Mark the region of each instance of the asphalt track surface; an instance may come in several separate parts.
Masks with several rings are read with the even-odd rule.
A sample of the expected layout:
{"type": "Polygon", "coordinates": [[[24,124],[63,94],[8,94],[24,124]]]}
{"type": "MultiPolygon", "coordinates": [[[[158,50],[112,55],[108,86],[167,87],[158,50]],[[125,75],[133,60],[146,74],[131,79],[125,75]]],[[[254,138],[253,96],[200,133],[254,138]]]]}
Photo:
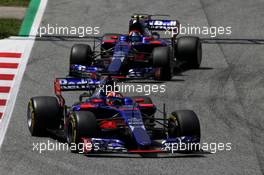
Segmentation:
{"type": "MultiPolygon", "coordinates": [[[[37,41],[35,45],[24,76],[8,130],[0,154],[0,174],[117,174],[248,174],[263,174],[264,160],[264,120],[263,115],[264,105],[263,80],[264,68],[264,45],[203,45],[203,60],[201,69],[187,71],[174,77],[172,81],[165,83],[167,87],[166,93],[153,96],[153,100],[160,107],[164,101],[168,104],[168,109],[192,109],[198,114],[201,124],[202,142],[232,142],[232,151],[222,151],[215,154],[207,154],[200,157],[175,155],[164,158],[142,158],[128,155],[122,156],[110,156],[88,157],[63,151],[47,151],[41,154],[33,150],[32,142],[47,142],[48,138],[31,137],[26,126],[26,107],[28,99],[32,96],[41,95],[53,95],[52,82],[55,77],[66,75],[70,48],[73,42],[49,42],[37,41]]],[[[164,1],[122,0],[97,0],[93,1],[81,0],[76,1],[66,0],[53,0],[49,2],[42,21],[42,25],[51,24],[74,26],[92,25],[101,27],[101,33],[108,32],[127,32],[127,24],[129,16],[134,12],[155,13],[168,13],[185,24],[220,26],[232,26],[232,38],[264,38],[263,26],[264,2],[260,0],[251,1],[233,0],[228,1],[206,0],[190,0],[182,1],[168,0],[164,1]]]]}

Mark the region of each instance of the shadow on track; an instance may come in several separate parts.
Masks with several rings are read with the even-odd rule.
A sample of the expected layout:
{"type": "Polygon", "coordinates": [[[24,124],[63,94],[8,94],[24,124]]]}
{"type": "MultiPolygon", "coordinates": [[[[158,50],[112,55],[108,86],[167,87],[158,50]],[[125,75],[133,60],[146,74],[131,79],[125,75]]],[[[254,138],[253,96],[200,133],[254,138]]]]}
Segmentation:
{"type": "Polygon", "coordinates": [[[194,153],[173,153],[175,154],[169,153],[147,153],[141,154],[135,153],[131,154],[127,153],[91,153],[84,156],[90,157],[94,157],[97,158],[101,157],[102,158],[134,158],[138,159],[147,158],[156,158],[160,159],[169,158],[206,158],[205,154],[212,154],[208,152],[198,152],[194,153]]]}

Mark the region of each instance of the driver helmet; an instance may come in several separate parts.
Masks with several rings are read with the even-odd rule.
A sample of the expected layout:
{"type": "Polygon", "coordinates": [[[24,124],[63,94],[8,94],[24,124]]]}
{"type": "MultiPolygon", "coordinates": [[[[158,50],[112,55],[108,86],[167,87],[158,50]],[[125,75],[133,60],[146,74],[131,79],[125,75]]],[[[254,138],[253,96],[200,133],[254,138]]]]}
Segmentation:
{"type": "Polygon", "coordinates": [[[133,30],[129,32],[129,37],[132,42],[140,42],[142,39],[142,34],[137,30],[133,30]]]}
{"type": "Polygon", "coordinates": [[[110,92],[107,94],[106,103],[109,105],[122,105],[123,103],[123,95],[121,93],[115,92],[110,92]]]}

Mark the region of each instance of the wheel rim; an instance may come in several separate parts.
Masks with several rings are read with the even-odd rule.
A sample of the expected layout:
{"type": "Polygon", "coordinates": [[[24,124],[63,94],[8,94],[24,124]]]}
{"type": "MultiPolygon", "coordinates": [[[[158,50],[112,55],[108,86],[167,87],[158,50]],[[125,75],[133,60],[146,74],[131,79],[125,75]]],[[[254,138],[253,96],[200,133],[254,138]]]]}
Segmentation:
{"type": "Polygon", "coordinates": [[[68,143],[71,143],[72,141],[73,133],[73,129],[72,124],[73,123],[69,122],[67,135],[67,139],[68,143]]]}
{"type": "Polygon", "coordinates": [[[28,123],[27,121],[29,127],[31,128],[32,124],[32,116],[30,115],[32,115],[30,111],[26,112],[29,113],[27,115],[27,119],[28,123]]]}
{"type": "Polygon", "coordinates": [[[34,116],[35,118],[34,113],[32,105],[32,103],[31,101],[28,105],[27,116],[27,122],[28,126],[30,129],[33,128],[34,122],[34,116]]]}
{"type": "Polygon", "coordinates": [[[160,80],[161,72],[161,68],[156,68],[155,70],[155,74],[154,75],[156,80],[160,80]]]}
{"type": "Polygon", "coordinates": [[[67,139],[68,143],[73,144],[71,143],[76,143],[77,139],[76,141],[76,129],[75,131],[76,127],[75,129],[76,125],[75,127],[74,123],[75,125],[74,121],[70,120],[68,125],[67,134],[67,139]]]}

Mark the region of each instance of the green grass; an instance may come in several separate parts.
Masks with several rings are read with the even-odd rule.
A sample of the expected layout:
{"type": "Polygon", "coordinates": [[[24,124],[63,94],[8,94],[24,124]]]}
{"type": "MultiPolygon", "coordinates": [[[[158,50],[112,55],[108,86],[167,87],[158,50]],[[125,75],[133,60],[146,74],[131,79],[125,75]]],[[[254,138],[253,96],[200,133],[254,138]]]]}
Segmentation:
{"type": "Polygon", "coordinates": [[[0,37],[1,39],[4,38],[11,36],[18,35],[20,29],[21,23],[22,25],[22,20],[14,19],[0,19],[0,37]]]}
{"type": "Polygon", "coordinates": [[[28,6],[30,0],[0,0],[0,6],[28,6]]]}

